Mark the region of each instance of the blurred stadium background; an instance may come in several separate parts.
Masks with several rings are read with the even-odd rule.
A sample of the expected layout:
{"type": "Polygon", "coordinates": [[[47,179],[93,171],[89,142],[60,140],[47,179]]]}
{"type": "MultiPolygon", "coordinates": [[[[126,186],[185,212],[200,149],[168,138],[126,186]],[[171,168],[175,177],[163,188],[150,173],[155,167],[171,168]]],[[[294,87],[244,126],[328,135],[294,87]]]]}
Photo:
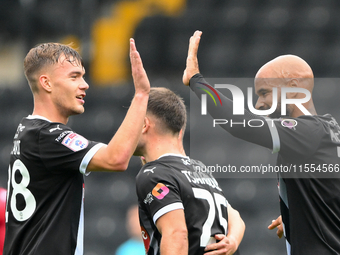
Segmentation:
{"type": "MultiPolygon", "coordinates": [[[[340,66],[340,0],[288,0],[284,1],[250,0],[0,0],[0,186],[6,187],[9,152],[12,146],[12,139],[21,118],[31,113],[33,105],[31,93],[23,75],[22,65],[23,59],[29,49],[38,43],[52,41],[71,43],[81,52],[85,62],[90,89],[86,98],[85,114],[71,118],[69,124],[75,131],[90,139],[105,142],[109,141],[123,119],[133,95],[133,91],[128,56],[128,38],[134,36],[152,85],[169,87],[181,95],[189,108],[190,91],[181,84],[181,77],[184,69],[189,37],[196,29],[203,30],[203,35],[199,51],[200,68],[205,77],[254,77],[259,67],[276,56],[289,53],[299,55],[310,64],[316,77],[338,77],[340,66]]],[[[134,179],[140,167],[139,159],[133,158],[127,172],[114,174],[104,173],[93,173],[86,178],[85,223],[85,255],[113,254],[117,246],[129,238],[124,224],[127,207],[136,202],[134,179]]],[[[276,238],[275,231],[268,231],[267,226],[279,213],[276,179],[230,179],[226,177],[218,179],[230,202],[241,214],[247,226],[244,240],[240,248],[242,255],[278,255],[285,254],[284,240],[276,238]]],[[[338,120],[337,79],[330,79],[327,85],[316,87],[316,107],[319,113],[331,112],[338,120]]],[[[215,156],[224,157],[232,162],[242,162],[243,158],[237,153],[240,143],[225,132],[225,148],[209,152],[215,156]]],[[[263,153],[259,148],[243,143],[242,154],[264,162],[275,162],[275,156],[263,153]]],[[[185,136],[185,150],[190,154],[190,123],[185,136]]],[[[214,148],[206,138],[204,144],[206,148],[214,148]]]]}

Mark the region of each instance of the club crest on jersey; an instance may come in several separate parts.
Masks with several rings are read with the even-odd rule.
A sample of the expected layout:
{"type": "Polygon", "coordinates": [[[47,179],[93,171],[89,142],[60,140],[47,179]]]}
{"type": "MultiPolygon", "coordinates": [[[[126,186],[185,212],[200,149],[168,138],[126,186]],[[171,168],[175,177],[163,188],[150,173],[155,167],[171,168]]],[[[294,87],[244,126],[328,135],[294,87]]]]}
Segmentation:
{"type": "Polygon", "coordinates": [[[70,149],[74,151],[78,151],[83,149],[87,147],[88,145],[88,140],[82,136],[75,133],[70,133],[63,139],[62,144],[70,149]]]}
{"type": "Polygon", "coordinates": [[[169,188],[167,187],[163,184],[162,183],[158,183],[154,188],[152,191],[152,195],[158,199],[160,200],[164,198],[169,192],[169,188]]]}
{"type": "Polygon", "coordinates": [[[147,204],[152,204],[150,203],[154,200],[152,195],[151,192],[149,192],[144,200],[144,203],[147,204]]]}

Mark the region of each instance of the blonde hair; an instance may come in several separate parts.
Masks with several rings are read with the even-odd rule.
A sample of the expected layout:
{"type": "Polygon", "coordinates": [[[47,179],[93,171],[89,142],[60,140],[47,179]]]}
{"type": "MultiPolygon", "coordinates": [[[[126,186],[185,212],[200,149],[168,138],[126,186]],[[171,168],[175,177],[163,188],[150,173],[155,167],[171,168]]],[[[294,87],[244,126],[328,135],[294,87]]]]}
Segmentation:
{"type": "Polygon", "coordinates": [[[61,56],[65,56],[66,60],[72,63],[79,65],[84,66],[83,61],[79,53],[75,50],[69,46],[58,43],[43,43],[31,49],[26,56],[24,60],[24,72],[27,80],[33,93],[38,91],[37,84],[37,79],[36,75],[43,67],[56,64],[59,60],[61,56]]]}

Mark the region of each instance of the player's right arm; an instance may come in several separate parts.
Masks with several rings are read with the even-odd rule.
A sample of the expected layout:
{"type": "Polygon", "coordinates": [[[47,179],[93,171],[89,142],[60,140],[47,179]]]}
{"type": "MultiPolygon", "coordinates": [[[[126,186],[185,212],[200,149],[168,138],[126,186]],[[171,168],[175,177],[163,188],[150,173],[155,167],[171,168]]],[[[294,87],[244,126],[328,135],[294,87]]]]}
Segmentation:
{"type": "Polygon", "coordinates": [[[150,84],[142,63],[141,58],[136,48],[134,40],[130,38],[130,57],[132,73],[135,89],[135,94],[124,120],[114,136],[108,144],[109,145],[104,146],[97,151],[89,163],[87,168],[87,172],[92,171],[123,171],[127,168],[129,161],[135,150],[142,130],[144,118],[146,114],[147,105],[149,96],[150,84]]]}
{"type": "Polygon", "coordinates": [[[202,33],[202,32],[198,30],[194,32],[193,36],[190,37],[189,44],[188,53],[186,63],[186,68],[184,71],[182,80],[184,84],[184,85],[189,86],[190,82],[190,79],[196,74],[200,73],[199,68],[197,55],[198,51],[199,44],[202,33]]]}
{"type": "MultiPolygon", "coordinates": [[[[246,110],[245,111],[245,115],[232,115],[233,101],[225,96],[217,90],[217,92],[223,104],[215,106],[211,100],[207,100],[207,109],[210,115],[215,119],[232,119],[236,123],[248,122],[253,119],[260,119],[265,124],[261,127],[253,128],[247,126],[239,128],[240,125],[234,127],[234,128],[229,125],[220,125],[223,128],[234,136],[239,138],[268,148],[273,149],[273,144],[271,132],[267,123],[266,119],[261,116],[255,115],[246,110]]],[[[190,85],[190,88],[194,91],[198,98],[201,98],[201,94],[206,94],[203,90],[198,88],[202,84],[208,84],[200,73],[197,55],[199,45],[202,32],[200,31],[195,31],[189,42],[188,56],[186,62],[186,68],[184,72],[182,82],[183,80],[184,85],[190,85]]]]}
{"type": "Polygon", "coordinates": [[[162,236],[160,244],[160,254],[165,255],[174,255],[172,254],[181,255],[188,255],[188,233],[185,220],[184,211],[183,209],[178,209],[169,212],[161,216],[156,222],[156,226],[158,230],[162,236]]]}

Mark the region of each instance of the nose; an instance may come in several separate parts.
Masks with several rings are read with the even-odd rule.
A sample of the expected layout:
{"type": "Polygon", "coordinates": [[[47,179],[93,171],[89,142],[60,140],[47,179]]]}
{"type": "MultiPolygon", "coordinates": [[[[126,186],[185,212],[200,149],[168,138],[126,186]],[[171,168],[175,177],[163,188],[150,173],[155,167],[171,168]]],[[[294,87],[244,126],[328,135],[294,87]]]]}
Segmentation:
{"type": "Polygon", "coordinates": [[[87,82],[83,79],[83,81],[80,85],[80,89],[85,90],[89,89],[89,86],[87,82]]]}
{"type": "Polygon", "coordinates": [[[264,103],[262,99],[260,98],[262,97],[259,97],[255,105],[255,109],[260,110],[264,108],[264,103]]]}

